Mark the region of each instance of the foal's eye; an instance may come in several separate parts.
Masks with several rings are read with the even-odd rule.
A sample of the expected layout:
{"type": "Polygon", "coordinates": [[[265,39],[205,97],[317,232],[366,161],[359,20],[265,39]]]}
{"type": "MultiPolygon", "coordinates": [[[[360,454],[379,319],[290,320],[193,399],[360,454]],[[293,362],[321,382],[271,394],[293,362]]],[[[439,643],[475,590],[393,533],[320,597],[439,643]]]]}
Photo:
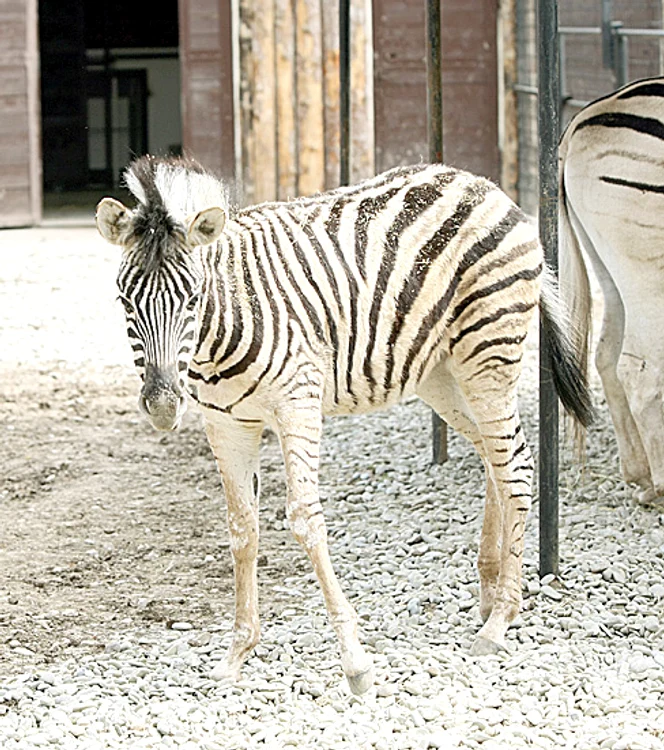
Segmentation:
{"type": "Polygon", "coordinates": [[[189,310],[193,310],[196,306],[200,299],[200,293],[197,293],[191,297],[187,303],[187,309],[189,310]]]}
{"type": "Polygon", "coordinates": [[[118,295],[117,300],[119,300],[124,308],[125,312],[129,313],[133,312],[133,307],[127,298],[123,297],[122,295],[118,295]]]}

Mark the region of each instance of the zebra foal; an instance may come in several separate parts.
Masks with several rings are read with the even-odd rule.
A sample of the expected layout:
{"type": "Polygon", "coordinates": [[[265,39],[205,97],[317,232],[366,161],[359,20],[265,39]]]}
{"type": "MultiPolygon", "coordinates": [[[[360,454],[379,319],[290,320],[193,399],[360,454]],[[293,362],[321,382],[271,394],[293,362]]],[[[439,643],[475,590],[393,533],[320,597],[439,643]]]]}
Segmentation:
{"type": "Polygon", "coordinates": [[[259,638],[256,568],[258,542],[259,444],[265,424],[279,436],[287,473],[287,517],[292,531],[312,561],[340,647],[342,666],[354,693],[366,691],[373,680],[372,660],[358,641],[356,614],[344,596],[330,563],[326,530],[318,492],[319,447],[324,414],[352,414],[384,407],[416,393],[476,446],[486,468],[486,502],[478,564],[481,585],[480,612],[485,622],[472,649],[479,655],[503,648],[506,630],[520,609],[524,524],[531,501],[532,459],[520,426],[516,396],[526,333],[538,304],[555,346],[554,372],[563,404],[583,423],[589,422],[590,408],[585,384],[570,354],[555,287],[545,270],[537,233],[521,212],[493,183],[442,165],[398,168],[356,185],[308,198],[230,211],[224,185],[191,160],[142,157],[129,166],[124,177],[138,204],[132,210],[107,197],[97,207],[100,234],[123,249],[118,285],[142,387],[139,405],[157,429],[176,429],[185,407],[186,380],[200,406],[225,489],[236,591],[234,636],[226,658],[212,676],[234,679],[259,638]]]}

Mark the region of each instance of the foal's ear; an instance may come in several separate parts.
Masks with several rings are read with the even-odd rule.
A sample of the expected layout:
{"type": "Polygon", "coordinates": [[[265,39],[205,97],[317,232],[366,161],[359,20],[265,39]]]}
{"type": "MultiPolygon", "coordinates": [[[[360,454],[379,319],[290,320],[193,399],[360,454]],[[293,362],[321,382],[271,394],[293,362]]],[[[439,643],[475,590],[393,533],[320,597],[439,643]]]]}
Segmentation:
{"type": "Polygon", "coordinates": [[[112,198],[104,198],[98,203],[96,211],[96,221],[97,227],[101,235],[108,241],[113,244],[122,244],[129,228],[130,220],[129,216],[130,212],[121,202],[112,198]]]}
{"type": "Polygon", "coordinates": [[[188,245],[192,248],[199,246],[208,245],[216,241],[222,232],[226,222],[226,215],[223,209],[216,207],[212,207],[201,211],[188,221],[187,239],[188,245]]]}

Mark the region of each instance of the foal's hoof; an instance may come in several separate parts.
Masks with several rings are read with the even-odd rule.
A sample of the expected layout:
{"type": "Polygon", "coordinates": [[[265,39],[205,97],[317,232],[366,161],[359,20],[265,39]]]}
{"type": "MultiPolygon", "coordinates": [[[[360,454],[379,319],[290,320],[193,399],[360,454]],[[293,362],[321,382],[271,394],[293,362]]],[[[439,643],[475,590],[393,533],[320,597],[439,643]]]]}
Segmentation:
{"type": "Polygon", "coordinates": [[[637,504],[647,506],[664,507],[664,493],[657,491],[652,487],[635,491],[634,496],[637,504]]]}
{"type": "Polygon", "coordinates": [[[478,656],[495,655],[508,650],[504,645],[500,644],[479,635],[475,640],[471,648],[470,652],[472,656],[478,656]]]}
{"type": "Polygon", "coordinates": [[[240,669],[231,667],[227,662],[222,661],[215,666],[210,674],[211,679],[224,684],[233,684],[239,680],[240,676],[240,669]]]}
{"type": "Polygon", "coordinates": [[[372,664],[363,671],[353,674],[346,674],[347,679],[351,692],[355,695],[361,695],[367,692],[374,684],[374,669],[372,664]]]}

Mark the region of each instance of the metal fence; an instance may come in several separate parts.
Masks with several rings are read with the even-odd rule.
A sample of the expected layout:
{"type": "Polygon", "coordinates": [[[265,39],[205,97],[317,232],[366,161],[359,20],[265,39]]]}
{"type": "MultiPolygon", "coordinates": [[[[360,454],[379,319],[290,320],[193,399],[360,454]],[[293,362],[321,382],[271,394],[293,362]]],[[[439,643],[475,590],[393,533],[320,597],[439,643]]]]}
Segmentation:
{"type": "MultiPolygon", "coordinates": [[[[560,3],[561,19],[574,22],[559,27],[561,127],[565,126],[571,117],[585,104],[632,80],[664,73],[664,35],[661,0],[633,0],[632,4],[614,3],[607,0],[568,0],[560,3]],[[653,28],[633,27],[627,23],[647,24],[653,28]],[[618,20],[618,13],[624,13],[628,21],[618,20]],[[584,25],[589,19],[594,23],[584,25]]],[[[516,0],[517,80],[514,87],[517,97],[519,175],[518,180],[519,203],[532,216],[537,213],[539,195],[538,162],[537,48],[536,44],[537,0],[516,0]]]]}

